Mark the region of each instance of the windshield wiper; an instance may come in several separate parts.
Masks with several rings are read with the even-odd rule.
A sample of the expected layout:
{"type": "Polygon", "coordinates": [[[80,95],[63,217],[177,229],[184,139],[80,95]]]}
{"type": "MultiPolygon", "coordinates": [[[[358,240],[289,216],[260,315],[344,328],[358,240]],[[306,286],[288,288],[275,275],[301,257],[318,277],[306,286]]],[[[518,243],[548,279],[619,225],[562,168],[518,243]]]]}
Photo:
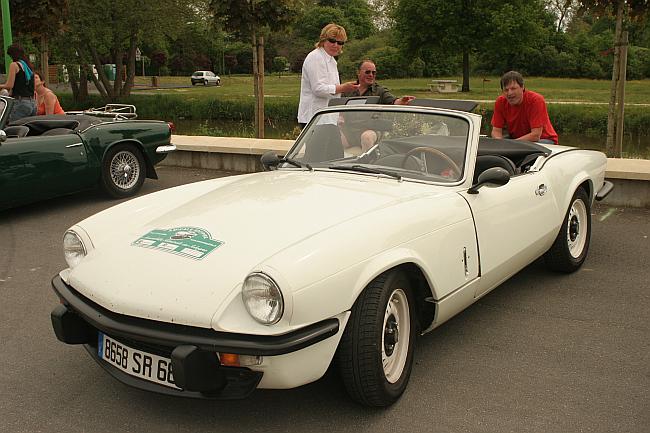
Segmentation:
{"type": "Polygon", "coordinates": [[[402,180],[402,176],[392,171],[355,164],[351,165],[339,165],[329,166],[328,168],[336,170],[345,170],[356,171],[366,173],[376,174],[380,174],[392,177],[400,181],[402,180]]]}
{"type": "Polygon", "coordinates": [[[286,158],[281,158],[278,163],[282,163],[284,162],[289,163],[289,164],[299,168],[306,168],[310,171],[313,171],[313,167],[309,164],[307,163],[303,163],[293,159],[284,157],[286,158]]]}

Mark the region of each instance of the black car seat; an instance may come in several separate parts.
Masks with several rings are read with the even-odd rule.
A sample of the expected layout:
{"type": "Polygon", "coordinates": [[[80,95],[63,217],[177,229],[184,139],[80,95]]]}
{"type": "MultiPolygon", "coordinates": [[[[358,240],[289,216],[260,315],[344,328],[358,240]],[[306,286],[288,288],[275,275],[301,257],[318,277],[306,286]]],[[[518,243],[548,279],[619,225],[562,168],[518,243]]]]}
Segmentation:
{"type": "Polygon", "coordinates": [[[67,128],[53,128],[42,133],[41,136],[66,135],[75,132],[71,129],[67,128]]]}
{"type": "Polygon", "coordinates": [[[339,128],[336,125],[328,124],[318,125],[311,129],[308,133],[309,134],[306,138],[305,154],[304,161],[312,163],[325,162],[341,159],[344,155],[342,141],[339,128]]]}
{"type": "Polygon", "coordinates": [[[500,167],[506,170],[511,176],[515,174],[516,170],[516,166],[509,158],[499,155],[479,155],[477,157],[475,169],[474,174],[473,183],[476,184],[481,173],[490,168],[495,167],[500,167]]]}
{"type": "Polygon", "coordinates": [[[23,137],[27,136],[30,131],[30,129],[26,126],[22,125],[18,125],[16,126],[7,126],[4,130],[8,138],[16,138],[23,137]]]}

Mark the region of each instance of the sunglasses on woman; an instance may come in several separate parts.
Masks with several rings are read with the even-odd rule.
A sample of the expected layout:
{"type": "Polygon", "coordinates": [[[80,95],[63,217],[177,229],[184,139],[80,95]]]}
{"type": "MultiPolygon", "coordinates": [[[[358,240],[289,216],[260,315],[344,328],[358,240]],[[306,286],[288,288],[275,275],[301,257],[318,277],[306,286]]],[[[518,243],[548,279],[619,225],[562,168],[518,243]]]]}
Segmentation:
{"type": "Polygon", "coordinates": [[[334,44],[334,43],[340,46],[343,46],[345,43],[345,41],[341,41],[337,40],[334,38],[327,38],[327,41],[334,44]]]}

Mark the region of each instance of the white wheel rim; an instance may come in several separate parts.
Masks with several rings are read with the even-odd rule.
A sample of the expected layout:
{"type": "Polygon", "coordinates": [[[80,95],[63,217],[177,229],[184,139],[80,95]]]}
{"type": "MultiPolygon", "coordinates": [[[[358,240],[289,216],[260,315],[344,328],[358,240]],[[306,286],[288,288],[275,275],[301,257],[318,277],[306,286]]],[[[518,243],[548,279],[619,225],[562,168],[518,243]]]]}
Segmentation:
{"type": "Polygon", "coordinates": [[[140,175],[140,166],[137,158],[132,152],[126,151],[120,151],[112,158],[110,166],[110,176],[115,186],[121,189],[126,190],[131,188],[136,185],[140,175]]]}
{"type": "Polygon", "coordinates": [[[407,296],[402,289],[395,289],[390,296],[385,313],[382,331],[382,365],[385,376],[389,383],[394,383],[398,381],[402,375],[406,362],[408,353],[410,336],[410,314],[407,296]]]}
{"type": "Polygon", "coordinates": [[[573,203],[569,212],[567,227],[567,243],[570,254],[574,258],[579,258],[585,248],[588,229],[587,224],[588,224],[587,211],[585,204],[582,200],[578,199],[573,202],[573,203]]]}

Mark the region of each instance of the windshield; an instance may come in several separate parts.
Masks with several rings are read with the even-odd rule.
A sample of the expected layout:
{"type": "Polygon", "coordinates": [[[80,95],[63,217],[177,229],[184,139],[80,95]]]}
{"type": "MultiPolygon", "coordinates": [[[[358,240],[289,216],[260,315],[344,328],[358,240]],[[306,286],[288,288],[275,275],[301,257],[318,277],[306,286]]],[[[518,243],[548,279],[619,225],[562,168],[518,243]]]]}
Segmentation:
{"type": "Polygon", "coordinates": [[[410,178],[440,182],[456,182],[462,178],[470,125],[465,119],[451,115],[437,113],[392,111],[388,109],[373,110],[348,110],[318,114],[286,157],[296,161],[309,164],[313,167],[369,173],[387,173],[403,178],[410,178]]]}

